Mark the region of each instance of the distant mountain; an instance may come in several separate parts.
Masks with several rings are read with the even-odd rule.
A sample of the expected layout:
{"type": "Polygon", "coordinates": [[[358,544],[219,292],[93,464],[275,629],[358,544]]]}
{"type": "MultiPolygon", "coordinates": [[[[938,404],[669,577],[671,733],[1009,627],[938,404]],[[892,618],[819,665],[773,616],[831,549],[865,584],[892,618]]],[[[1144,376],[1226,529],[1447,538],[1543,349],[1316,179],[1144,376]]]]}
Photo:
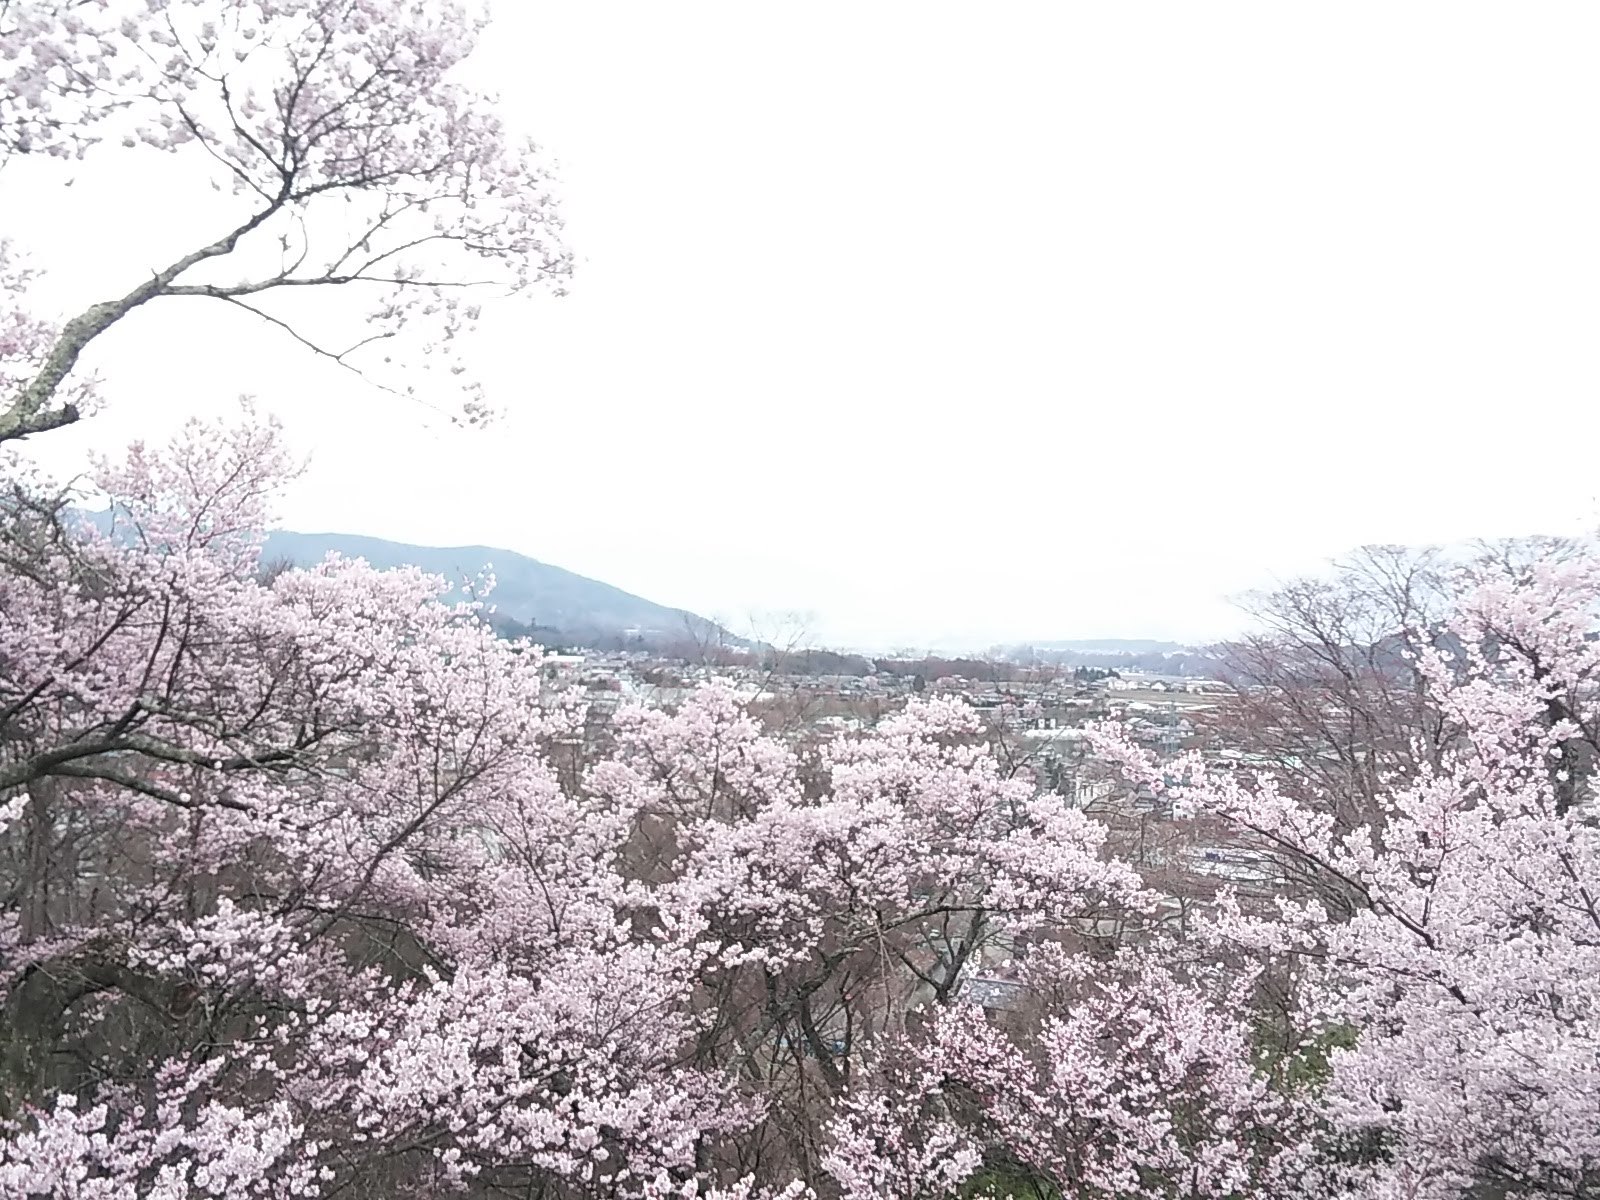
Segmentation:
{"type": "Polygon", "coordinates": [[[1122,654],[1135,655],[1175,653],[1191,650],[1191,646],[1175,642],[1147,639],[1107,639],[1061,640],[1037,641],[1028,644],[1034,649],[1041,651],[1063,651],[1098,654],[1122,654]]]}
{"type": "Polygon", "coordinates": [[[1143,672],[1184,676],[1212,676],[1218,667],[1214,655],[1204,648],[1175,642],[1152,639],[1101,639],[1042,641],[994,649],[991,656],[1013,662],[1055,666],[1063,668],[1093,668],[1123,672],[1143,672]]]}
{"type": "Polygon", "coordinates": [[[660,605],[609,585],[510,551],[482,546],[426,547],[349,534],[276,531],[267,536],[262,561],[288,560],[300,566],[316,563],[330,552],[361,558],[384,570],[407,565],[444,576],[453,583],[474,579],[492,570],[497,585],[488,600],[496,610],[495,624],[549,642],[616,648],[636,645],[656,650],[693,644],[746,647],[750,644],[710,620],[689,612],[660,605]]]}

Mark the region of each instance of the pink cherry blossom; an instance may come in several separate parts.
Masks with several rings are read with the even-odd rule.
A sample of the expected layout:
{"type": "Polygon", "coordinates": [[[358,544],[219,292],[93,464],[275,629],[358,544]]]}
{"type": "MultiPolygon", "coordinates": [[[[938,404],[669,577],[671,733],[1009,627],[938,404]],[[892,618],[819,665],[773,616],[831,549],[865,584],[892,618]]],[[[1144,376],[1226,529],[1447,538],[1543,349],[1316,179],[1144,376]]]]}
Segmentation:
{"type": "Polygon", "coordinates": [[[273,326],[273,332],[401,394],[430,404],[465,391],[465,415],[478,420],[488,411],[457,353],[477,323],[482,296],[521,292],[542,281],[559,285],[571,269],[549,180],[535,148],[506,130],[485,97],[460,80],[459,69],[485,25],[481,12],[464,0],[40,0],[0,7],[0,155],[84,156],[137,145],[201,161],[222,193],[214,228],[134,288],[61,321],[32,303],[29,280],[48,264],[27,265],[13,245],[0,246],[0,442],[75,422],[98,397],[80,361],[101,334],[137,308],[174,297],[215,301],[273,326]],[[296,300],[307,290],[361,296],[359,320],[308,322],[296,300]]]}

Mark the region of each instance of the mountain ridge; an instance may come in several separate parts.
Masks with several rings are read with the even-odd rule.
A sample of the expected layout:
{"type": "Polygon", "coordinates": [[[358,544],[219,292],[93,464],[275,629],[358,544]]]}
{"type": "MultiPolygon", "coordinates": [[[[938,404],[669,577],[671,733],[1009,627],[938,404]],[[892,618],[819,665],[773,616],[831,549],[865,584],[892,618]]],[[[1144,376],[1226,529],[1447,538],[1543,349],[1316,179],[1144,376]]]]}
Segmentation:
{"type": "Polygon", "coordinates": [[[509,631],[598,648],[619,648],[632,645],[653,649],[685,643],[742,646],[750,644],[715,622],[690,611],[656,603],[612,585],[507,549],[482,545],[426,546],[359,534],[274,530],[268,533],[263,549],[263,561],[286,560],[302,567],[322,560],[330,552],[364,560],[381,569],[409,566],[443,576],[453,584],[451,597],[463,598],[463,583],[492,572],[495,588],[485,599],[503,627],[515,623],[509,631]]]}

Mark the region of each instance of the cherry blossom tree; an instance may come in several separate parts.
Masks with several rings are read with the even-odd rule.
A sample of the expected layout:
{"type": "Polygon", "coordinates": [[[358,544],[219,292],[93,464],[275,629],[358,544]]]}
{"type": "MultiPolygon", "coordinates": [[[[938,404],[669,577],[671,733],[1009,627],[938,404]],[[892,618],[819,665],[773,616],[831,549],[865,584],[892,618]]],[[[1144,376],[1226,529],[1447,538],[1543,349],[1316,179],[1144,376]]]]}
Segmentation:
{"type": "Polygon", "coordinates": [[[706,1149],[734,1177],[758,1169],[777,1185],[784,1169],[817,1180],[828,1114],[851,1087],[864,1052],[903,1031],[907,1016],[917,1005],[950,1003],[971,971],[1041,927],[1078,930],[1108,916],[1137,910],[1147,899],[1133,873],[1103,856],[1103,830],[1063,804],[1005,776],[979,735],[976,714],[957,702],[916,702],[861,736],[841,736],[805,753],[766,734],[727,690],[711,687],[695,694],[675,713],[638,709],[618,717],[615,752],[588,772],[585,788],[596,805],[625,819],[630,828],[620,862],[633,884],[637,916],[689,948],[696,962],[697,1066],[728,1074],[765,1108],[765,1120],[732,1143],[706,1149]]]}
{"type": "Polygon", "coordinates": [[[115,502],[109,530],[74,524],[56,492],[15,472],[0,531],[0,994],[8,1036],[0,1065],[0,1189],[9,1194],[109,1196],[295,1195],[328,1190],[429,1195],[469,1183],[615,1194],[676,1187],[693,1176],[695,1142],[747,1119],[718,1077],[679,1062],[693,1028],[683,950],[627,939],[625,880],[614,870],[618,825],[561,794],[542,749],[572,716],[544,702],[536,648],[498,640],[470,607],[442,604],[443,580],[338,560],[258,580],[257,540],[284,463],[272,426],[253,421],[231,430],[192,425],[171,450],[100,465],[96,482],[115,502]]]}
{"type": "Polygon", "coordinates": [[[1275,915],[1246,912],[1223,902],[1214,925],[1237,944],[1292,960],[1301,974],[1298,1003],[1303,1020],[1332,1035],[1322,1112],[1333,1140],[1326,1176],[1377,1196],[1454,1197],[1481,1188],[1498,1195],[1590,1197],[1600,1193],[1600,1141],[1592,1117],[1600,1082],[1600,907],[1600,825],[1595,821],[1592,766],[1600,739],[1600,646],[1592,633],[1600,601],[1600,561],[1554,545],[1545,554],[1482,563],[1459,578],[1444,638],[1420,644],[1415,666],[1444,719],[1462,732],[1448,746],[1432,749],[1416,770],[1386,778],[1373,821],[1342,829],[1331,805],[1291,794],[1269,773],[1251,781],[1211,771],[1199,758],[1161,769],[1113,740],[1105,748],[1158,789],[1176,772],[1174,797],[1183,807],[1221,818],[1260,849],[1320,882],[1317,897],[1284,896],[1275,915]]]}
{"type": "Polygon", "coordinates": [[[1103,959],[1067,952],[1058,944],[1044,943],[1027,956],[1017,979],[1032,1003],[1019,1013],[989,1015],[972,1003],[939,1008],[917,1030],[878,1056],[870,1083],[853,1093],[834,1121],[826,1165],[847,1198],[920,1197],[974,1193],[1149,1198],[1297,1195],[1314,1118],[1300,1104],[1273,1089],[1254,1061],[1249,978],[1156,942],[1103,959]]]}
{"type": "Polygon", "coordinates": [[[13,242],[0,245],[0,442],[74,423],[98,399],[93,379],[79,362],[100,335],[144,305],[177,297],[223,304],[274,326],[280,334],[401,394],[423,396],[425,372],[438,363],[441,388],[465,390],[469,417],[485,413],[474,385],[455,356],[459,337],[476,324],[479,293],[518,292],[543,281],[558,285],[571,268],[546,175],[532,147],[510,136],[484,97],[458,78],[485,20],[466,0],[28,0],[0,4],[0,155],[75,157],[140,148],[204,161],[222,195],[195,204],[200,228],[193,245],[134,287],[63,320],[35,306],[36,272],[13,242]],[[294,299],[308,291],[357,291],[367,298],[362,323],[306,322],[294,299]],[[395,349],[402,331],[414,354],[395,349]]]}

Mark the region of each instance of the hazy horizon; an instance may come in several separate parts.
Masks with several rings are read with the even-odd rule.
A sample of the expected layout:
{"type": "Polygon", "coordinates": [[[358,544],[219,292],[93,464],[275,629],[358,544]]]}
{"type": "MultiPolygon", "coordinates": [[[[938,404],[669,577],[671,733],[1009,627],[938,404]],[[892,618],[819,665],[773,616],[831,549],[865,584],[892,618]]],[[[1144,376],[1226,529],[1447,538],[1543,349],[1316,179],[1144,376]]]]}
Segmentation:
{"type": "MultiPolygon", "coordinates": [[[[921,640],[887,635],[875,640],[831,641],[817,634],[815,621],[799,611],[744,613],[686,611],[718,623],[737,635],[783,647],[789,645],[871,655],[881,655],[912,651],[931,654],[981,654],[996,648],[1070,643],[1077,647],[1100,642],[1133,641],[1164,642],[1197,649],[1237,635],[1251,626],[1249,612],[1240,605],[1249,589],[1242,589],[1224,598],[1235,619],[1233,624],[1190,636],[1161,632],[1096,633],[1070,630],[1036,630],[1031,633],[999,638],[957,631],[921,640]]],[[[521,555],[567,571],[565,564],[545,561],[509,546],[493,546],[479,541],[448,543],[416,543],[397,538],[378,539],[424,549],[505,552],[521,555]]],[[[290,530],[280,525],[286,532],[317,537],[378,538],[363,531],[307,528],[290,530]]],[[[668,607],[686,608],[626,586],[616,580],[583,576],[668,607]]],[[[1473,549],[1472,541],[1433,545],[1458,559],[1473,549]]],[[[1330,570],[1341,555],[1308,567],[1303,574],[1316,575],[1330,570]]],[[[1269,587],[1279,579],[1263,576],[1257,587],[1269,587]]],[[[492,591],[482,594],[491,606],[495,600],[492,591]]],[[[1531,531],[1520,536],[1548,536],[1542,531],[1531,531]]]]}

